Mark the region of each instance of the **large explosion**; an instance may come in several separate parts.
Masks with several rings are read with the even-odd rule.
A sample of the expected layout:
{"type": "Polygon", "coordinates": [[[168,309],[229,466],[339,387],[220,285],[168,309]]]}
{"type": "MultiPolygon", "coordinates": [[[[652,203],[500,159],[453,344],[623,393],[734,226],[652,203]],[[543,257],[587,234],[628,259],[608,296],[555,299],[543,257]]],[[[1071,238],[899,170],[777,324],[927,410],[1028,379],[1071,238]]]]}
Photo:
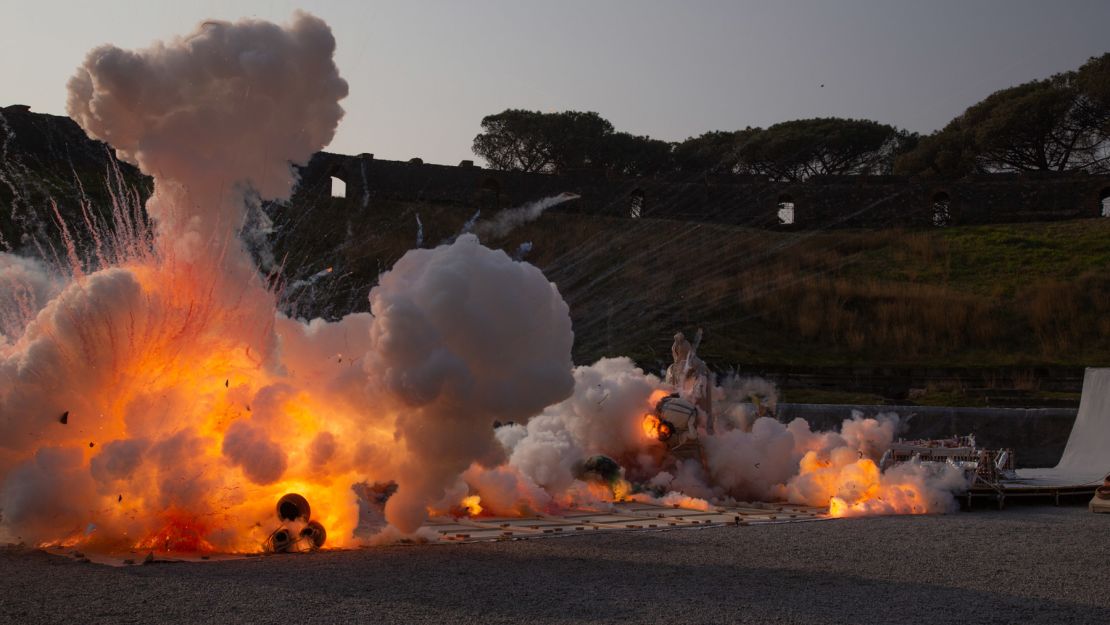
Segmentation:
{"type": "Polygon", "coordinates": [[[710,501],[770,498],[830,507],[833,515],[947,511],[955,478],[910,463],[882,473],[875,462],[894,436],[893,420],[853,418],[837,433],[813,433],[805,422],[749,417],[725,388],[713,388],[723,415],[714,433],[702,433],[702,461],[668,461],[660,452],[659,423],[651,430],[644,421],[666,385],[622,358],[575,368],[570,357],[573,338],[568,310],[556,287],[535,267],[482,246],[474,235],[405,255],[370,292],[370,311],[336,321],[287,319],[243,243],[261,199],[287,199],[295,182],[294,168],[331,141],[348,88],[332,60],[336,42],[322,20],[299,13],[287,27],[256,21],[203,23],[192,35],[135,52],[107,46],[92,51],[69,83],[68,113],[88,132],[155,177],[155,190],[146,207],[155,227],[148,233],[119,206],[114,232],[95,236],[96,248],[87,260],[70,244],[65,269],[0,253],[0,509],[5,533],[33,544],[80,544],[89,548],[256,551],[275,535],[274,502],[289,491],[305,495],[331,546],[351,545],[360,519],[359,494],[395,481],[384,512],[393,535],[413,534],[432,512],[523,514],[639,497],[698,508],[710,501]]]}

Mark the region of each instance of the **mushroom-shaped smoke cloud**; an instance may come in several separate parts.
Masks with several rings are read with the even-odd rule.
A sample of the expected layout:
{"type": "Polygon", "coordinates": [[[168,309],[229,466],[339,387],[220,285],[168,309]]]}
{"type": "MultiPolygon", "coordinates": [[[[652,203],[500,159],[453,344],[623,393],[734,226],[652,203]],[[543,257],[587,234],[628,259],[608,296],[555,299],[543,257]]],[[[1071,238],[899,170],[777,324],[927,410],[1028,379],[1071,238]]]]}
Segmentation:
{"type": "Polygon", "coordinates": [[[327,24],[315,17],[299,12],[287,28],[263,21],[205,22],[191,35],[139,51],[127,51],[108,44],[92,50],[69,84],[67,111],[90,135],[112,145],[119,155],[157,178],[155,193],[146,208],[158,221],[161,234],[175,237],[178,252],[190,259],[207,252],[215,234],[237,230],[243,223],[245,200],[255,196],[280,200],[288,195],[295,180],[290,163],[306,163],[313,153],[329,143],[344,112],[337,102],[349,92],[333,61],[335,41],[327,24]]]}

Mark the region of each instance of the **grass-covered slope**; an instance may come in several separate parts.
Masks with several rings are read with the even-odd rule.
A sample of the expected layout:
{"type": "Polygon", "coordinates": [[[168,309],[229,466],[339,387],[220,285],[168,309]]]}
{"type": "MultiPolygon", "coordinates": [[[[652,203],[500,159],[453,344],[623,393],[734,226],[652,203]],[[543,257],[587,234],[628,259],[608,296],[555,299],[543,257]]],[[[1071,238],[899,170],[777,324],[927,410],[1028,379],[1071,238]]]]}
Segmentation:
{"type": "MultiPolygon", "coordinates": [[[[671,333],[703,326],[707,336],[701,354],[719,364],[1004,366],[1110,364],[1110,219],[925,230],[782,232],[684,222],[604,218],[553,211],[501,238],[485,241],[512,254],[525,242],[533,244],[525,258],[543,269],[569,302],[576,332],[575,360],[586,363],[604,355],[629,355],[646,364],[668,360],[671,333]]],[[[293,207],[299,226],[285,229],[278,245],[301,276],[335,265],[334,286],[322,285],[302,307],[305,312],[331,297],[337,305],[333,310],[364,306],[365,288],[417,239],[416,214],[422,217],[425,245],[434,245],[455,233],[470,216],[468,209],[412,203],[379,203],[355,214],[338,206],[293,207]],[[357,298],[344,285],[360,285],[357,298]]]]}
{"type": "MultiPolygon", "coordinates": [[[[654,369],[668,361],[672,332],[703,327],[707,334],[700,353],[718,367],[888,366],[987,367],[1079,366],[1110,363],[1110,219],[919,230],[777,231],[664,220],[601,217],[554,210],[500,238],[484,241],[513,255],[528,241],[533,246],[524,258],[543,269],[569,302],[576,334],[575,361],[587,363],[605,355],[627,355],[654,369]]],[[[274,251],[281,264],[290,311],[301,316],[337,316],[367,307],[366,294],[379,275],[417,242],[419,215],[425,247],[451,239],[472,215],[473,208],[412,202],[373,201],[364,209],[336,199],[309,200],[304,193],[275,211],[274,251]]],[[[115,171],[122,173],[122,187],[148,192],[150,182],[131,167],[114,160],[107,145],[89,140],[71,119],[33,113],[15,105],[0,110],[0,249],[39,254],[57,244],[59,230],[50,199],[81,243],[84,199],[94,219],[106,219],[115,171]]]]}

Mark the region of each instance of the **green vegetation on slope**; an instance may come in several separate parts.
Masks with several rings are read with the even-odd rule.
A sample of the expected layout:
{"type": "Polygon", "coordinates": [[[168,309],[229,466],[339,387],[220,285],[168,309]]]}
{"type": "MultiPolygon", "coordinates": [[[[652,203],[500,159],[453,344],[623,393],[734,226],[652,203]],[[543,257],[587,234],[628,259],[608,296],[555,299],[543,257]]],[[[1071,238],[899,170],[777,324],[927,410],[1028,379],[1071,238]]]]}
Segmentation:
{"type": "MultiPolygon", "coordinates": [[[[778,365],[1013,366],[1110,364],[1110,219],[925,230],[849,230],[818,232],[787,232],[653,219],[633,220],[564,213],[555,210],[499,239],[484,241],[511,254],[525,241],[534,245],[526,259],[544,270],[568,301],[575,324],[575,361],[588,362],[602,356],[626,355],[646,364],[669,360],[670,337],[676,329],[705,328],[707,339],[700,353],[718,365],[778,365]]],[[[313,208],[310,228],[287,229],[278,251],[289,251],[286,267],[301,267],[298,277],[335,264],[337,283],[304,307],[305,313],[331,298],[333,314],[365,306],[365,292],[379,274],[416,243],[416,214],[424,225],[426,245],[434,245],[454,235],[472,214],[465,208],[429,204],[381,202],[360,215],[325,205],[313,208]],[[362,285],[356,298],[343,286],[362,285]]]]}

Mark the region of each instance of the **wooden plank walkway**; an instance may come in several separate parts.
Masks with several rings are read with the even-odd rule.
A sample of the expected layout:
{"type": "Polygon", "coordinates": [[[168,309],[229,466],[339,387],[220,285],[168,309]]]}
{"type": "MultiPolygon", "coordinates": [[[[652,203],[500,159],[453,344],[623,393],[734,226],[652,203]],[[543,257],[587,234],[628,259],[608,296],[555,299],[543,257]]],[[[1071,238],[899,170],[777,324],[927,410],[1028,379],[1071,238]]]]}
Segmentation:
{"type": "Polygon", "coordinates": [[[441,535],[445,541],[467,542],[540,538],[602,532],[627,531],[658,531],[688,528],[733,525],[739,526],[819,520],[827,518],[827,509],[785,504],[740,504],[733,506],[712,506],[707,510],[696,510],[639,502],[620,502],[605,510],[573,509],[558,515],[541,515],[522,517],[488,517],[484,516],[465,518],[433,517],[424,526],[441,535]]]}

